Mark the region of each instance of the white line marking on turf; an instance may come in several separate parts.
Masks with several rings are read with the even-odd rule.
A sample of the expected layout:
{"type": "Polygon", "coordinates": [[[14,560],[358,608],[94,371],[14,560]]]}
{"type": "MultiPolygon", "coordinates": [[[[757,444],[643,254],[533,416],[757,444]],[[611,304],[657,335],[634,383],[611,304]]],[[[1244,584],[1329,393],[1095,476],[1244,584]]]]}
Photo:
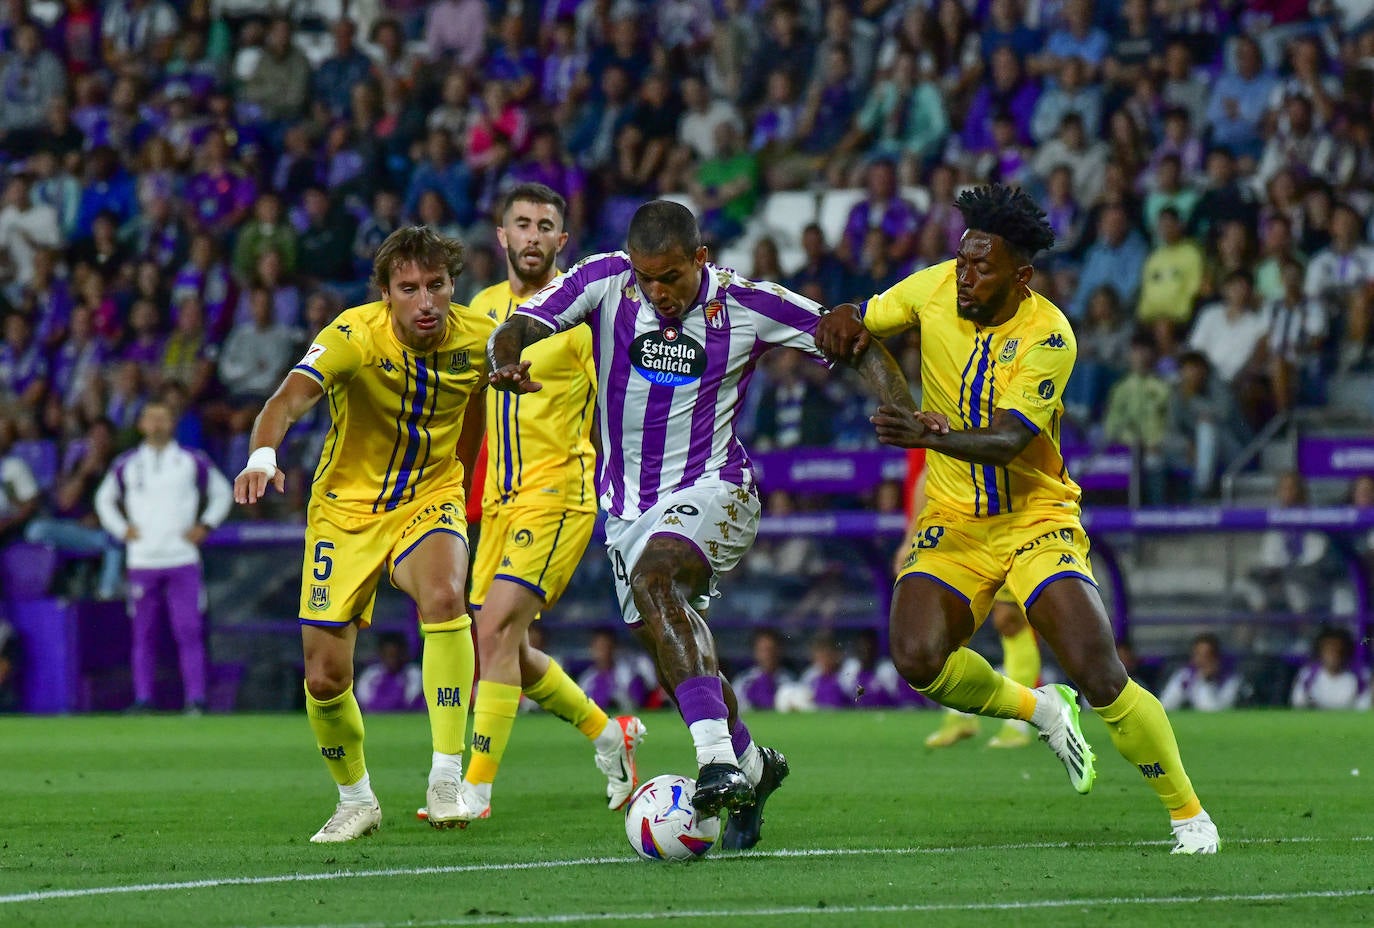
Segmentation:
{"type": "Polygon", "coordinates": [[[1215,895],[1034,900],[1005,902],[908,904],[883,906],[801,906],[753,909],[682,910],[627,913],[566,913],[534,916],[488,915],[467,915],[451,920],[356,923],[347,925],[332,923],[288,928],[442,928],[446,926],[521,925],[549,925],[588,922],[650,921],[656,919],[718,919],[866,914],[901,914],[947,912],[1006,911],[1066,908],[1083,908],[1128,905],[1179,905],[1293,901],[1303,899],[1339,899],[1374,895],[1374,888],[1344,890],[1300,891],[1288,893],[1224,894],[1215,895]]]}
{"type": "MultiPolygon", "coordinates": [[[[638,858],[627,855],[622,857],[595,857],[555,860],[360,870],[340,870],[315,873],[294,873],[247,877],[225,877],[196,880],[33,891],[0,896],[0,905],[60,899],[226,887],[326,881],[342,879],[380,878],[468,873],[526,871],[596,865],[641,864],[638,858]]],[[[1062,841],[930,847],[882,848],[802,848],[714,855],[709,860],[868,856],[939,855],[1037,850],[1092,849],[1169,845],[1171,841],[1128,841],[1078,842],[1062,841]]],[[[1346,838],[1303,837],[1226,839],[1227,846],[1243,845],[1374,842],[1374,836],[1354,836],[1346,838]]]]}

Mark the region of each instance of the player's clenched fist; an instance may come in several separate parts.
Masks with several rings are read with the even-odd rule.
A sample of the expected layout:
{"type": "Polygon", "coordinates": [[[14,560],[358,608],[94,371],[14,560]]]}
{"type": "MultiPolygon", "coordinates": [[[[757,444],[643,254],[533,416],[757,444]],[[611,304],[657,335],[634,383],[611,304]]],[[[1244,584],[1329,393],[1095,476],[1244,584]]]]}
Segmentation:
{"type": "Polygon", "coordinates": [[[852,362],[863,354],[871,340],[871,336],[859,315],[858,309],[852,304],[842,304],[819,319],[815,335],[815,344],[825,355],[833,360],[852,362]]]}
{"type": "Polygon", "coordinates": [[[493,389],[506,391],[530,393],[537,392],[542,389],[542,383],[532,380],[529,375],[530,361],[523,361],[494,369],[489,376],[489,381],[493,389]]]}
{"type": "Polygon", "coordinates": [[[870,419],[881,443],[905,448],[921,447],[921,439],[930,434],[944,435],[949,432],[948,418],[942,413],[923,411],[911,411],[884,404],[870,419]]]}

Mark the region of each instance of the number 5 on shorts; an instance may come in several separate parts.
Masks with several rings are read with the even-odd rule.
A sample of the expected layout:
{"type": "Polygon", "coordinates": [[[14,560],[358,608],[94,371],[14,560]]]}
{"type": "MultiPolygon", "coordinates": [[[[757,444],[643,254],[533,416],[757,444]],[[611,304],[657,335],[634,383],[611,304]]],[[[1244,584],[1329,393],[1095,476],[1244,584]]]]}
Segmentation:
{"type": "Polygon", "coordinates": [[[315,544],[314,555],[315,567],[313,571],[314,580],[321,581],[328,580],[332,573],[333,561],[328,552],[334,550],[334,543],[327,541],[320,541],[315,544]]]}

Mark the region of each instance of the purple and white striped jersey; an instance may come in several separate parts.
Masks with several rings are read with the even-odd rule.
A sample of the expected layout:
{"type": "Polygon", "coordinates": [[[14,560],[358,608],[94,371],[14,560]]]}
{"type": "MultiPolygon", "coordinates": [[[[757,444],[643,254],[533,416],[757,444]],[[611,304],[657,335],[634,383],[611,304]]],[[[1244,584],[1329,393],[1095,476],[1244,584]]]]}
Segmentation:
{"type": "Polygon", "coordinates": [[[603,459],[598,480],[601,505],[613,517],[634,518],[651,508],[662,496],[691,485],[708,474],[743,487],[753,485],[752,467],[735,431],[735,421],[758,358],[773,346],[790,346],[828,364],[813,342],[821,306],[774,283],[749,281],[730,270],[706,263],[696,304],[678,319],[665,319],[640,295],[628,254],[617,252],[588,257],[532,297],[517,310],[561,331],[585,320],[591,326],[599,389],[598,415],[603,459]]]}

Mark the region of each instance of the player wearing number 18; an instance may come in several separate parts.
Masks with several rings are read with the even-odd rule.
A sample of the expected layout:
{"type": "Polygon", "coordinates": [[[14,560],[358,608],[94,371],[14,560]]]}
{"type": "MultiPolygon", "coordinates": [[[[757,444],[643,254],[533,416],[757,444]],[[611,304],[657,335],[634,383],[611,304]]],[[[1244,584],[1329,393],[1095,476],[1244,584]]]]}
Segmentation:
{"type": "Polygon", "coordinates": [[[254,425],[249,462],[234,484],[236,502],[254,504],[271,484],[280,492],[285,482],[274,452],[290,426],[319,400],[327,396],[332,423],[312,485],[307,521],[305,563],[299,614],[305,663],[306,710],[322,756],[340,791],[335,813],[311,840],[318,843],[349,841],[375,831],[382,820],[364,760],[362,718],[353,690],[353,657],[358,628],[369,625],[381,572],[417,603],[425,636],[422,671],[434,751],[426,799],[431,826],[447,828],[472,818],[461,794],[461,764],[475,659],[464,588],[467,569],[465,499],[484,429],[485,343],[495,324],[451,300],[455,280],[463,268],[463,245],[422,226],[396,230],[378,249],[373,276],[382,300],[349,309],[326,326],[265,406],[254,425]]]}

